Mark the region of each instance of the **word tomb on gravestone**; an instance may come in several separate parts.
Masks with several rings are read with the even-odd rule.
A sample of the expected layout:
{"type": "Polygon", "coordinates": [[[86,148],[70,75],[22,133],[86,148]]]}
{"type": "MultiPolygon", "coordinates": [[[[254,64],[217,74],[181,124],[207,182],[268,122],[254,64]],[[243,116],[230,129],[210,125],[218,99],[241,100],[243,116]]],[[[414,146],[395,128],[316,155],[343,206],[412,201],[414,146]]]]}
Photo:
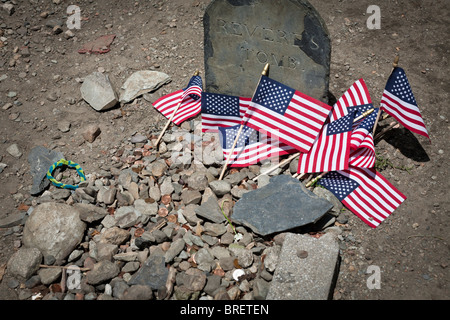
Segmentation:
{"type": "Polygon", "coordinates": [[[268,62],[270,66],[270,77],[323,102],[328,103],[328,91],[331,47],[329,35],[325,24],[316,10],[306,0],[213,0],[207,8],[204,17],[204,50],[206,91],[244,97],[252,97],[262,70],[268,62]]]}

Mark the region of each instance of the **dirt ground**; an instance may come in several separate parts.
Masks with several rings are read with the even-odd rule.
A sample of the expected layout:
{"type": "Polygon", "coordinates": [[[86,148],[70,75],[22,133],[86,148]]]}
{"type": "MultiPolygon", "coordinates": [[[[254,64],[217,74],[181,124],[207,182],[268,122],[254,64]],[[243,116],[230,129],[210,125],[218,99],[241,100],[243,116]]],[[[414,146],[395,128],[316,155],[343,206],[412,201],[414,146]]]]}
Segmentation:
{"type": "MultiPolygon", "coordinates": [[[[0,8],[0,108],[0,162],[8,165],[0,175],[0,219],[17,212],[28,197],[32,182],[27,157],[32,147],[40,145],[63,152],[67,158],[78,162],[86,172],[96,172],[109,155],[109,150],[136,132],[146,132],[163,118],[150,105],[160,96],[184,87],[195,69],[203,70],[203,28],[202,19],[208,0],[95,1],[15,0],[13,15],[0,8]],[[117,91],[133,71],[149,69],[164,72],[171,76],[172,82],[145,99],[140,98],[120,109],[98,113],[81,99],[80,80],[95,71],[106,72],[117,91]],[[73,29],[74,37],[65,37],[66,26],[64,22],[62,33],[54,34],[49,22],[56,19],[67,20],[66,7],[71,4],[80,6],[82,19],[81,30],[73,29]],[[106,34],[116,34],[109,53],[96,55],[78,54],[78,50],[84,43],[106,34]],[[85,143],[80,134],[89,123],[98,123],[103,133],[93,144],[85,143]],[[17,160],[5,150],[15,142],[23,154],[17,160]],[[72,125],[68,132],[61,132],[57,126],[64,119],[72,125]]],[[[342,260],[333,298],[337,300],[449,299],[449,181],[447,156],[449,152],[449,95],[448,56],[450,47],[445,37],[450,33],[450,3],[446,0],[380,0],[376,1],[336,0],[329,1],[309,0],[325,20],[332,42],[330,85],[329,90],[337,98],[355,81],[362,77],[368,86],[375,106],[379,104],[384,86],[390,73],[395,55],[400,55],[400,66],[405,69],[431,138],[431,144],[426,138],[413,134],[402,127],[392,130],[376,143],[377,152],[385,164],[382,174],[407,196],[407,200],[384,222],[376,229],[371,229],[350,212],[341,239],[342,260]],[[365,12],[369,5],[379,5],[381,12],[381,29],[372,30],[367,28],[366,22],[370,14],[365,12]],[[369,266],[380,267],[380,289],[368,289],[369,266]]],[[[0,266],[4,265],[17,248],[21,235],[20,231],[10,233],[0,229],[0,266]]],[[[9,290],[1,290],[0,299],[17,299],[9,290]]],[[[387,126],[393,120],[387,119],[380,122],[378,131],[387,126]]]]}

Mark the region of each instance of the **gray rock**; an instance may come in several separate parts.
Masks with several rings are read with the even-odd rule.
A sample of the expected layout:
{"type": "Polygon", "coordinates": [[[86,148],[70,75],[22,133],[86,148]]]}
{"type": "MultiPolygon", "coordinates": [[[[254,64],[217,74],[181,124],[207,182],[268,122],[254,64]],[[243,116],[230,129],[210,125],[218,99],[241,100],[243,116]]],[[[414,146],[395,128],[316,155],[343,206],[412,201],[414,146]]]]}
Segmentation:
{"type": "Polygon", "coordinates": [[[123,229],[130,227],[138,223],[141,219],[142,213],[134,208],[133,206],[125,206],[117,209],[114,215],[116,223],[116,225],[123,229]]]}
{"type": "Polygon", "coordinates": [[[170,177],[169,177],[164,180],[160,187],[160,191],[162,195],[170,195],[174,192],[174,188],[172,185],[172,183],[170,177]]]}
{"type": "Polygon", "coordinates": [[[220,197],[230,192],[231,190],[231,186],[230,182],[223,180],[214,180],[209,183],[209,186],[216,195],[220,197]]]}
{"type": "MultiPolygon", "coordinates": [[[[47,172],[51,165],[63,158],[65,156],[60,152],[53,151],[41,146],[36,146],[31,150],[29,155],[28,160],[30,167],[30,172],[33,178],[33,184],[29,194],[36,195],[42,192],[46,188],[47,188],[50,182],[46,177],[47,172]]],[[[54,175],[55,173],[58,169],[55,169],[54,175]]]]}
{"type": "Polygon", "coordinates": [[[86,275],[86,279],[87,283],[93,285],[97,285],[102,283],[113,278],[119,274],[120,270],[118,266],[114,263],[108,260],[104,260],[95,264],[92,270],[88,271],[86,275]]]}
{"type": "Polygon", "coordinates": [[[148,141],[147,137],[141,134],[137,134],[132,137],[131,136],[130,142],[135,144],[140,143],[144,143],[148,141]]]}
{"type": "Polygon", "coordinates": [[[10,155],[17,159],[21,157],[22,156],[22,152],[19,149],[18,145],[14,143],[15,144],[10,145],[6,150],[10,155]]]}
{"type": "Polygon", "coordinates": [[[90,252],[91,257],[95,258],[98,262],[99,261],[105,260],[112,261],[113,257],[118,251],[118,245],[109,243],[99,243],[94,246],[96,247],[92,249],[97,251],[95,252],[90,252]]]}
{"type": "Polygon", "coordinates": [[[205,264],[210,264],[214,262],[214,257],[208,248],[201,248],[200,250],[196,252],[194,256],[195,260],[198,265],[205,264]]]}
{"type": "Polygon", "coordinates": [[[171,262],[184,248],[185,246],[185,242],[181,237],[173,242],[172,243],[170,247],[165,254],[165,262],[167,263],[171,262]]]}
{"type": "Polygon", "coordinates": [[[318,221],[333,205],[329,202],[315,195],[307,189],[301,182],[296,179],[286,175],[272,177],[269,184],[259,189],[245,193],[241,199],[236,203],[233,209],[233,221],[246,225],[254,232],[262,235],[266,235],[287,230],[318,221]]]}
{"type": "Polygon", "coordinates": [[[205,172],[200,171],[196,171],[188,178],[187,183],[188,183],[188,187],[193,189],[194,190],[203,191],[207,186],[208,188],[208,180],[205,172]]]}
{"type": "Polygon", "coordinates": [[[0,219],[0,228],[8,228],[16,226],[24,223],[27,213],[23,211],[20,212],[8,215],[7,217],[0,219]]]}
{"type": "Polygon", "coordinates": [[[75,208],[69,205],[61,203],[50,203],[43,203],[37,206],[30,215],[26,222],[24,227],[22,240],[25,247],[32,247],[37,248],[45,255],[52,255],[58,260],[65,259],[82,240],[86,226],[85,223],[80,220],[79,211],[75,208]]]}
{"type": "Polygon", "coordinates": [[[159,201],[161,198],[161,194],[160,190],[158,186],[152,186],[154,187],[150,187],[149,192],[149,197],[154,200],[157,201],[159,201]]]}
{"type": "Polygon", "coordinates": [[[128,189],[130,186],[132,182],[138,182],[138,174],[130,169],[126,169],[121,171],[117,180],[118,180],[118,183],[126,189],[128,189]]]}
{"type": "Polygon", "coordinates": [[[281,250],[281,246],[277,245],[274,245],[274,246],[266,248],[264,251],[265,256],[264,263],[265,267],[268,271],[272,272],[275,270],[278,263],[279,257],[281,250]]]}
{"type": "Polygon", "coordinates": [[[325,23],[317,12],[308,1],[290,0],[284,0],[279,2],[242,0],[238,1],[219,1],[215,0],[207,7],[203,18],[205,43],[204,48],[205,74],[206,91],[237,96],[252,96],[255,89],[255,81],[253,75],[260,74],[265,64],[270,62],[270,78],[281,80],[285,84],[314,98],[327,102],[330,62],[331,43],[325,23]],[[232,74],[224,66],[239,66],[239,70],[232,74]]]}
{"type": "Polygon", "coordinates": [[[217,200],[213,198],[209,198],[208,200],[195,209],[195,213],[199,216],[216,223],[220,223],[225,221],[226,219],[222,213],[219,207],[217,200]]]}
{"type": "Polygon", "coordinates": [[[333,291],[333,279],[337,270],[339,251],[339,245],[335,237],[332,233],[327,233],[319,238],[315,238],[305,234],[294,234],[290,233],[286,235],[279,258],[278,264],[273,277],[267,297],[270,300],[325,300],[331,298],[333,291]]]}
{"type": "Polygon", "coordinates": [[[324,199],[325,199],[331,203],[332,203],[333,207],[331,211],[329,212],[337,216],[338,216],[343,206],[339,199],[331,192],[328,190],[324,188],[314,188],[313,193],[324,199]]]}
{"type": "Polygon", "coordinates": [[[79,216],[82,221],[89,223],[102,219],[108,214],[107,210],[101,207],[96,206],[92,204],[79,203],[75,203],[74,206],[79,212],[79,216]]]}
{"type": "Polygon", "coordinates": [[[145,285],[150,287],[154,290],[158,289],[165,285],[167,280],[168,274],[168,270],[165,265],[165,260],[163,255],[152,253],[142,266],[131,278],[128,282],[129,285],[145,285]]]}
{"type": "Polygon", "coordinates": [[[224,180],[225,181],[229,182],[232,186],[236,185],[241,182],[241,181],[247,177],[247,175],[244,171],[240,171],[235,173],[234,173],[225,177],[224,180]]]}
{"type": "Polygon", "coordinates": [[[56,281],[61,277],[62,273],[62,269],[60,268],[43,268],[38,271],[38,275],[40,276],[40,280],[42,284],[46,285],[50,285],[56,281]]]}
{"type": "Polygon", "coordinates": [[[56,200],[65,200],[69,198],[71,194],[71,191],[67,189],[57,189],[52,192],[51,197],[56,200]]]}
{"type": "Polygon", "coordinates": [[[207,277],[206,285],[204,286],[203,291],[207,294],[211,296],[214,296],[216,290],[220,287],[221,283],[221,277],[217,275],[211,275],[207,277]]]}
{"type": "Polygon", "coordinates": [[[143,199],[137,199],[134,203],[133,205],[137,211],[139,211],[142,215],[147,216],[154,216],[157,214],[158,210],[158,205],[156,202],[152,203],[148,203],[143,199]]]}
{"type": "Polygon", "coordinates": [[[117,96],[109,80],[108,75],[98,72],[94,72],[87,76],[86,76],[81,87],[81,94],[83,99],[93,108],[98,111],[104,111],[110,109],[116,105],[118,101],[117,96]]]}
{"type": "Polygon", "coordinates": [[[200,192],[196,190],[191,190],[185,189],[187,190],[183,190],[181,197],[182,200],[185,205],[196,204],[200,203],[202,196],[200,192]]]}
{"type": "Polygon", "coordinates": [[[200,291],[205,287],[206,281],[206,274],[200,270],[196,268],[189,268],[185,273],[182,281],[184,286],[190,290],[193,291],[200,291]]]}
{"type": "Polygon", "coordinates": [[[254,299],[257,300],[265,300],[266,298],[269,300],[274,300],[269,298],[268,299],[268,294],[270,287],[270,283],[261,278],[258,278],[254,280],[253,285],[253,291],[254,299]]]}
{"type": "Polygon", "coordinates": [[[114,202],[117,190],[116,188],[112,187],[100,187],[98,192],[97,195],[97,202],[103,203],[106,205],[110,205],[114,202]]]}
{"type": "Polygon", "coordinates": [[[126,230],[117,227],[113,227],[107,229],[102,233],[100,241],[102,243],[109,243],[117,245],[121,245],[122,244],[130,238],[130,232],[126,230]]]}
{"type": "Polygon", "coordinates": [[[93,143],[98,136],[100,135],[101,131],[100,127],[96,124],[87,124],[83,129],[82,135],[84,139],[85,140],[90,143],[93,143]]]}
{"type": "Polygon", "coordinates": [[[167,165],[164,160],[157,160],[159,161],[155,161],[151,166],[151,172],[153,176],[158,178],[162,176],[167,169],[168,168],[167,165]]]}
{"type": "Polygon", "coordinates": [[[120,103],[127,103],[131,101],[137,97],[145,93],[157,90],[161,86],[170,82],[171,78],[166,74],[161,72],[146,70],[141,70],[133,73],[124,83],[121,88],[123,90],[120,95],[120,103]]]}
{"type": "Polygon", "coordinates": [[[227,229],[225,225],[224,224],[220,224],[214,223],[205,222],[204,226],[204,230],[205,234],[216,237],[220,236],[225,233],[227,229]]]}
{"type": "Polygon", "coordinates": [[[124,291],[122,299],[125,300],[150,300],[153,298],[153,294],[152,290],[149,286],[145,285],[132,285],[132,286],[128,288],[124,291]]]}
{"type": "Polygon", "coordinates": [[[8,261],[7,266],[8,273],[20,280],[26,280],[36,272],[39,268],[39,266],[43,258],[43,256],[39,249],[35,248],[21,248],[16,252],[14,253],[8,261]]]}

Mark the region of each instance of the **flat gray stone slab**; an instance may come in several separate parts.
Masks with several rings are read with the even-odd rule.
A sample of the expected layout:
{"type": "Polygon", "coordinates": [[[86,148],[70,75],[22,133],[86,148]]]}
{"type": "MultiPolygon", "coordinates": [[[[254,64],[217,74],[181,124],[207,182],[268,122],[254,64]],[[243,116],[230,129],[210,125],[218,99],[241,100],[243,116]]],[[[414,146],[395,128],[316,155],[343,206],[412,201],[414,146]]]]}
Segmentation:
{"type": "Polygon", "coordinates": [[[325,24],[319,14],[307,0],[213,0],[207,8],[204,15],[204,50],[206,91],[245,97],[251,97],[257,85],[258,79],[266,63],[270,64],[270,77],[323,102],[327,102],[331,51],[330,37],[325,24]]]}
{"type": "Polygon", "coordinates": [[[259,189],[244,194],[240,200],[235,205],[233,211],[232,220],[242,224],[250,228],[256,233],[262,235],[267,235],[288,230],[305,225],[316,222],[334,206],[326,200],[319,197],[308,190],[300,181],[287,175],[281,175],[270,178],[270,183],[259,189]]]}
{"type": "Polygon", "coordinates": [[[328,300],[331,296],[334,276],[337,271],[339,252],[339,246],[333,233],[327,233],[319,238],[315,238],[309,235],[288,233],[285,237],[276,269],[274,273],[266,299],[269,300],[328,300]]]}
{"type": "MultiPolygon", "coordinates": [[[[30,165],[30,172],[33,178],[33,184],[30,192],[32,196],[41,193],[51,182],[46,178],[46,174],[51,165],[63,158],[65,156],[60,152],[53,151],[41,146],[35,146],[31,151],[28,157],[28,161],[30,165]]],[[[56,175],[55,171],[53,174],[56,175]]]]}

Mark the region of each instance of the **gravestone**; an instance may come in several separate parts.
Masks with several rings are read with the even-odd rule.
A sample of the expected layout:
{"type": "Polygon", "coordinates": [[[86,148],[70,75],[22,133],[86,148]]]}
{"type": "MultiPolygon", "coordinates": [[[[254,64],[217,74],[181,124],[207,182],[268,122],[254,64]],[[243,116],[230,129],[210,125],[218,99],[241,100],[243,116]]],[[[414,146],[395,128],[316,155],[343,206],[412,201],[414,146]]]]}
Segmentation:
{"type": "Polygon", "coordinates": [[[204,43],[205,75],[206,91],[211,92],[246,97],[252,97],[264,66],[268,63],[270,67],[268,76],[323,102],[328,103],[328,91],[331,47],[329,35],[325,24],[316,10],[305,0],[213,0],[207,8],[204,15],[204,43]]]}

